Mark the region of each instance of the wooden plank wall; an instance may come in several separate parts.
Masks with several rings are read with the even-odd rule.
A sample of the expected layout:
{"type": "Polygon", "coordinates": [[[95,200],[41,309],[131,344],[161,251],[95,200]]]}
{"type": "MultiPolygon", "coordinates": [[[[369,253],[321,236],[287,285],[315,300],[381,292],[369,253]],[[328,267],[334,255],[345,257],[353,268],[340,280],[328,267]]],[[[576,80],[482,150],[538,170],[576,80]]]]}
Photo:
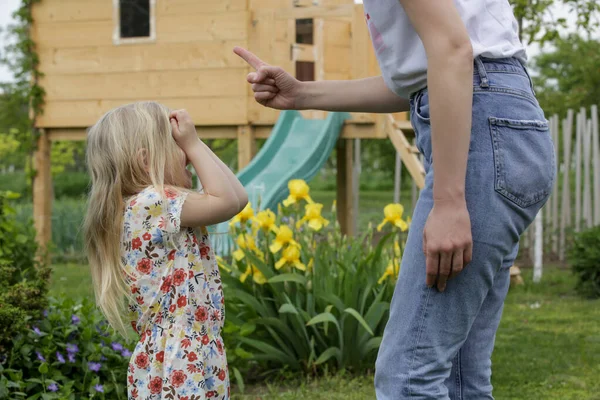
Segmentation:
{"type": "Polygon", "coordinates": [[[250,17],[246,0],[156,0],[156,39],[154,43],[125,44],[117,45],[113,44],[113,2],[109,0],[45,0],[34,5],[33,16],[35,22],[33,32],[40,56],[40,69],[45,75],[41,82],[47,93],[45,112],[39,119],[39,127],[84,127],[92,125],[105,111],[122,104],[139,100],[157,100],[172,108],[187,108],[198,125],[227,125],[248,123],[246,102],[247,86],[245,79],[249,68],[231,52],[235,45],[247,46],[250,17]]]}

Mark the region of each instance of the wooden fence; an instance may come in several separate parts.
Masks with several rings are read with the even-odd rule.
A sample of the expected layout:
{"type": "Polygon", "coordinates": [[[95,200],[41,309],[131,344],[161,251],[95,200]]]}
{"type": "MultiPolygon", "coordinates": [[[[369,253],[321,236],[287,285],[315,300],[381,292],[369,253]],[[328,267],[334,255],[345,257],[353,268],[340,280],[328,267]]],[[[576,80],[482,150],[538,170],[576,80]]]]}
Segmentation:
{"type": "Polygon", "coordinates": [[[525,234],[522,243],[523,249],[528,251],[536,272],[536,280],[541,277],[542,260],[564,261],[572,234],[591,227],[600,225],[600,141],[598,121],[598,108],[595,104],[589,109],[581,108],[578,113],[570,109],[562,120],[557,114],[549,117],[550,129],[555,146],[557,161],[557,181],[550,199],[535,221],[525,234]]]}

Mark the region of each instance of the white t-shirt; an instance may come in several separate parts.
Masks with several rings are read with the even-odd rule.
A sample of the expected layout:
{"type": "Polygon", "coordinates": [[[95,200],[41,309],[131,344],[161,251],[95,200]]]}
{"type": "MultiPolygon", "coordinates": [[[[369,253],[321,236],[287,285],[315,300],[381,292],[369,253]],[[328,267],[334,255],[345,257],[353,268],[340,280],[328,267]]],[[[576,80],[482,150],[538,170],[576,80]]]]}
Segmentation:
{"type": "MultiPolygon", "coordinates": [[[[408,98],[411,94],[427,86],[427,59],[423,44],[398,0],[363,0],[366,20],[382,74],[387,86],[401,97],[408,98]]],[[[472,43],[474,57],[501,58],[516,57],[526,62],[526,52],[518,37],[518,25],[508,0],[453,0],[466,27],[472,43]]]]}

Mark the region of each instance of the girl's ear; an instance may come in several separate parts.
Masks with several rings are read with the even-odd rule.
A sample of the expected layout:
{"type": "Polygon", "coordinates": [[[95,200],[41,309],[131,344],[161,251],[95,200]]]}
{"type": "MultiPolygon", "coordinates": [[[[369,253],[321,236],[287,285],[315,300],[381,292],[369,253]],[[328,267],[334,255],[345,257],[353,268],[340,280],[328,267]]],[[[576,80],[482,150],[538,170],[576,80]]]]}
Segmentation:
{"type": "Polygon", "coordinates": [[[148,173],[150,168],[149,166],[148,153],[147,149],[143,148],[138,150],[137,155],[139,162],[144,166],[144,170],[148,173]]]}

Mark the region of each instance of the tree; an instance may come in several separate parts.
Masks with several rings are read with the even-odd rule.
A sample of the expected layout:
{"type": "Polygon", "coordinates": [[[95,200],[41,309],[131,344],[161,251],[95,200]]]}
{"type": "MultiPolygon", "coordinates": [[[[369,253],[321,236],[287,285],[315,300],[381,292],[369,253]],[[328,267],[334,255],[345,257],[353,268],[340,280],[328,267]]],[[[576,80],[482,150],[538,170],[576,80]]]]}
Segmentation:
{"type": "Polygon", "coordinates": [[[513,7],[514,13],[519,26],[519,36],[522,41],[527,44],[538,42],[541,44],[559,39],[559,30],[567,27],[567,20],[564,18],[557,18],[552,14],[552,6],[563,6],[569,9],[570,14],[576,16],[576,29],[581,32],[585,32],[589,35],[600,26],[600,3],[595,0],[509,0],[513,7]]]}
{"type": "Polygon", "coordinates": [[[577,35],[572,35],[554,40],[555,50],[539,55],[534,61],[534,67],[539,75],[534,78],[534,83],[540,103],[548,116],[556,113],[563,116],[568,108],[577,109],[600,103],[600,42],[595,40],[587,40],[577,35]]]}

